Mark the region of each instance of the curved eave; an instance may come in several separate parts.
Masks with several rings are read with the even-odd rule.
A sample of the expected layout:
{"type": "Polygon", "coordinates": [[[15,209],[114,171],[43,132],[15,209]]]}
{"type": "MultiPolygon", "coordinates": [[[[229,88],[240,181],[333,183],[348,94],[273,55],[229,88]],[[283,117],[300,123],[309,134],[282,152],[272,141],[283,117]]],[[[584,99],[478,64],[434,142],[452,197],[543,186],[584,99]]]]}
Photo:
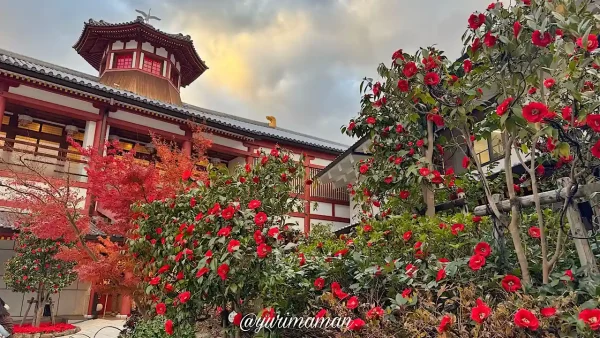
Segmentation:
{"type": "Polygon", "coordinates": [[[127,39],[139,39],[146,40],[153,43],[157,46],[171,50],[175,55],[181,66],[181,86],[184,87],[190,84],[205,72],[208,68],[205,63],[198,54],[193,44],[193,40],[184,40],[169,35],[140,22],[134,22],[121,25],[116,24],[107,26],[98,26],[85,23],[83,31],[78,40],[72,47],[93,67],[99,71],[103,56],[103,52],[107,45],[116,40],[127,39]],[[90,52],[88,49],[96,46],[96,40],[89,45],[91,39],[103,39],[101,51],[90,52]]]}

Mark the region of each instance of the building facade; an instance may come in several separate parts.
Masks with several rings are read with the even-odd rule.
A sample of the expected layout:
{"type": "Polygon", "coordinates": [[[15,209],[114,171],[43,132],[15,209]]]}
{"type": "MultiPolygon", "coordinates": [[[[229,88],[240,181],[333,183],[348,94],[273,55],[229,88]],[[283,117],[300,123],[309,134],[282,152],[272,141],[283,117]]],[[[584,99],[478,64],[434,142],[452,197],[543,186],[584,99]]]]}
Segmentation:
{"type": "MultiPolygon", "coordinates": [[[[85,147],[103,145],[105,141],[117,139],[126,150],[134,149],[142,162],[152,150],[150,132],[173,141],[191,155],[191,131],[188,126],[189,120],[205,124],[206,137],[214,142],[207,154],[211,162],[233,169],[238,165],[253,164],[258,160],[257,151],[268,151],[277,146],[287,148],[297,155],[306,154],[304,167],[309,178],[314,176],[345,150],[344,145],[277,127],[274,116],[264,123],[187,104],[181,101],[180,91],[209,69],[196,51],[189,35],[163,33],[139,17],[134,21],[116,24],[92,20],[85,23],[82,33],[73,48],[99,73],[90,75],[0,49],[0,151],[4,168],[0,168],[0,179],[7,176],[10,169],[19,168],[18,158],[43,164],[47,175],[62,177],[69,176],[85,201],[80,207],[95,213],[103,213],[87,193],[86,161],[67,143],[67,137],[71,137],[85,147]]],[[[344,188],[337,188],[332,184],[308,184],[293,181],[295,193],[305,201],[305,211],[288,214],[288,221],[295,223],[307,233],[315,223],[331,223],[334,227],[350,223],[349,196],[344,188]]],[[[92,303],[101,303],[105,313],[129,314],[128,302],[118,294],[95,296],[91,286],[77,282],[54,298],[58,315],[83,315],[92,313],[92,303]]],[[[4,272],[4,262],[13,255],[14,215],[19,212],[2,191],[0,199],[0,277],[4,272]]],[[[17,318],[24,314],[30,295],[11,293],[0,278],[0,295],[11,307],[10,313],[17,318]]]]}

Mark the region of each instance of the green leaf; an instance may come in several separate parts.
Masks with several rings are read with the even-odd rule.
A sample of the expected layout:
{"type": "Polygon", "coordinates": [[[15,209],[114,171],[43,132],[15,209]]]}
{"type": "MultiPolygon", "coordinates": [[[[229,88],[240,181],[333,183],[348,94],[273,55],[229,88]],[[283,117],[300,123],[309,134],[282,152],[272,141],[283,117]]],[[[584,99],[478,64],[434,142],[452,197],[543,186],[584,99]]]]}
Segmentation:
{"type": "Polygon", "coordinates": [[[145,292],[149,295],[151,292],[153,288],[153,286],[152,285],[148,285],[146,288],[145,292]]]}
{"type": "Polygon", "coordinates": [[[574,54],[575,48],[575,47],[574,43],[569,41],[564,44],[565,52],[568,54],[574,54]]]}

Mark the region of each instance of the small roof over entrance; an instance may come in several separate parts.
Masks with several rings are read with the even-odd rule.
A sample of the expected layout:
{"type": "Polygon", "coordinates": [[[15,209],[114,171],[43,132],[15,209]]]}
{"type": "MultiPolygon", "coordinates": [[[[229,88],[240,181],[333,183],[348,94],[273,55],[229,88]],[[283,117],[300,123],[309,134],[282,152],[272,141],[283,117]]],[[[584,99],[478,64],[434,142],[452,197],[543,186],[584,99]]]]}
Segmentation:
{"type": "Polygon", "coordinates": [[[348,184],[356,182],[357,178],[356,165],[359,161],[368,159],[370,156],[369,149],[373,141],[368,137],[364,137],[355,143],[326,167],[318,173],[315,178],[323,184],[333,183],[335,188],[340,188],[345,186],[348,184]]]}

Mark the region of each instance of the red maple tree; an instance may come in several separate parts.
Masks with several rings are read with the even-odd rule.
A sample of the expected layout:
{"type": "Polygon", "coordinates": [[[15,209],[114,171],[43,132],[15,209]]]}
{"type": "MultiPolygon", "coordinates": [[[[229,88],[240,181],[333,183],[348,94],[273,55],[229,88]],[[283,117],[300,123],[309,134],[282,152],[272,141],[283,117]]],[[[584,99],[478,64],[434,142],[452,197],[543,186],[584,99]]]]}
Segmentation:
{"type": "Polygon", "coordinates": [[[175,142],[162,139],[155,135],[151,135],[156,151],[150,163],[138,160],[135,151],[124,151],[118,142],[105,143],[105,151],[92,148],[83,148],[75,142],[70,142],[87,160],[87,191],[93,198],[93,204],[97,207],[91,211],[83,209],[85,198],[81,188],[76,187],[70,176],[60,178],[49,177],[44,167],[19,156],[19,164],[27,170],[10,170],[10,179],[0,185],[10,192],[8,198],[16,207],[24,211],[22,224],[28,224],[27,229],[40,238],[59,239],[75,244],[70,248],[64,247],[56,258],[76,262],[75,268],[80,280],[90,282],[100,293],[118,289],[120,294],[127,293],[134,294],[140,284],[140,278],[136,271],[136,261],[127,252],[124,240],[129,236],[133,227],[133,220],[142,216],[131,211],[133,205],[166,198],[185,188],[181,178],[184,173],[190,173],[202,179],[204,174],[196,170],[196,164],[206,160],[204,155],[211,142],[204,138],[201,126],[193,125],[192,156],[187,155],[175,142]]]}

